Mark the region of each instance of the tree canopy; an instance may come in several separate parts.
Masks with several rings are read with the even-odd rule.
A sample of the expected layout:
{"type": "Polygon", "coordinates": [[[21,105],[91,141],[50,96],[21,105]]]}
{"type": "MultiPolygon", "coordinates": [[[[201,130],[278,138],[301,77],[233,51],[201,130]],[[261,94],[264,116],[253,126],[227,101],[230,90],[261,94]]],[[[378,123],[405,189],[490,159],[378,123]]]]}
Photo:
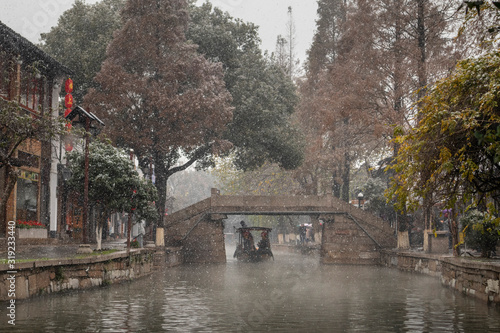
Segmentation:
{"type": "MultiPolygon", "coordinates": [[[[298,100],[293,83],[279,68],[277,64],[262,55],[259,47],[260,43],[257,26],[234,18],[207,2],[198,7],[192,2],[189,8],[189,22],[186,38],[198,46],[197,50],[208,59],[223,66],[225,84],[233,98],[233,120],[222,137],[232,144],[233,150],[237,152],[236,165],[242,169],[255,169],[266,161],[277,163],[287,169],[292,169],[299,165],[303,159],[303,145],[300,132],[290,119],[298,100]],[[250,134],[244,139],[242,133],[250,134]]],[[[112,33],[122,26],[120,10],[124,5],[125,0],[105,0],[93,6],[78,0],[60,19],[58,25],[48,33],[42,35],[42,48],[75,71],[75,99],[79,104],[88,90],[98,86],[93,80],[99,71],[104,60],[107,46],[112,39],[112,33]]],[[[212,165],[213,161],[206,155],[204,159],[199,159],[200,165],[212,165]]]]}
{"type": "Polygon", "coordinates": [[[95,4],[88,4],[81,0],[76,0],[71,9],[67,10],[59,19],[57,26],[51,28],[50,32],[41,34],[41,48],[59,61],[73,70],[74,90],[72,94],[77,103],[81,104],[84,96],[90,88],[95,88],[97,84],[93,81],[95,76],[99,71],[104,60],[107,45],[112,40],[113,32],[119,28],[121,23],[119,14],[125,0],[103,0],[95,4]]]}
{"type": "Polygon", "coordinates": [[[133,148],[143,165],[152,161],[155,167],[156,183],[159,194],[158,209],[162,217],[165,210],[166,182],[171,174],[185,169],[207,155],[225,150],[228,146],[221,136],[232,118],[231,97],[225,87],[221,65],[208,61],[196,51],[196,46],[187,42],[185,35],[188,22],[187,1],[133,1],[127,2],[122,14],[123,24],[108,47],[105,61],[96,79],[99,87],[90,91],[85,97],[85,105],[109,124],[106,128],[109,136],[119,146],[133,148]]]}
{"type": "MultiPolygon", "coordinates": [[[[148,208],[157,198],[156,190],[151,182],[140,177],[132,162],[124,151],[104,142],[95,141],[90,144],[89,151],[89,202],[93,205],[110,211],[108,212],[130,212],[132,209],[137,211],[138,218],[147,218],[150,220],[154,216],[148,208]]],[[[84,153],[77,150],[68,153],[68,165],[70,166],[72,175],[69,181],[70,187],[83,194],[84,180],[84,153]]]]}
{"type": "Polygon", "coordinates": [[[280,66],[262,55],[259,47],[260,41],[257,28],[254,24],[235,19],[207,2],[200,7],[190,6],[191,19],[186,37],[198,45],[198,52],[215,62],[221,62],[225,73],[224,77],[226,86],[232,97],[233,119],[223,137],[234,146],[236,166],[243,170],[256,169],[268,161],[287,169],[294,169],[303,162],[303,142],[298,127],[293,124],[292,119],[298,100],[295,86],[290,78],[280,66]]]}
{"type": "MultiPolygon", "coordinates": [[[[98,141],[90,143],[89,152],[89,169],[88,199],[90,204],[98,209],[101,217],[98,221],[98,226],[100,230],[112,212],[133,212],[137,220],[145,220],[150,223],[156,221],[157,215],[154,203],[158,198],[156,189],[151,182],[140,177],[132,162],[124,151],[116,148],[110,144],[98,141]]],[[[73,150],[67,156],[72,175],[69,181],[70,187],[79,193],[84,193],[85,165],[85,157],[83,151],[73,150]]],[[[98,245],[100,241],[98,236],[98,245]]]]}
{"type": "Polygon", "coordinates": [[[397,172],[389,195],[397,199],[401,207],[407,206],[414,209],[419,206],[419,198],[431,196],[434,202],[444,202],[447,207],[451,208],[458,204],[472,203],[476,205],[491,200],[498,205],[500,197],[500,87],[500,51],[494,51],[483,56],[461,61],[452,75],[438,82],[420,103],[421,107],[418,125],[407,134],[398,136],[395,141],[401,146],[396,162],[392,168],[397,172]]]}
{"type": "Polygon", "coordinates": [[[350,185],[353,166],[367,162],[373,156],[386,156],[398,150],[390,141],[395,125],[406,130],[413,125],[407,120],[414,114],[413,102],[417,100],[419,94],[425,94],[425,86],[446,74],[448,69],[453,67],[455,54],[450,42],[448,31],[451,25],[448,14],[452,1],[433,2],[421,0],[382,0],[378,1],[360,0],[319,0],[317,30],[310,48],[306,65],[306,76],[300,84],[301,99],[298,114],[308,145],[304,170],[297,174],[303,179],[308,179],[308,188],[331,192],[336,196],[348,201],[354,193],[350,185]],[[322,186],[313,186],[312,179],[322,186]]]}

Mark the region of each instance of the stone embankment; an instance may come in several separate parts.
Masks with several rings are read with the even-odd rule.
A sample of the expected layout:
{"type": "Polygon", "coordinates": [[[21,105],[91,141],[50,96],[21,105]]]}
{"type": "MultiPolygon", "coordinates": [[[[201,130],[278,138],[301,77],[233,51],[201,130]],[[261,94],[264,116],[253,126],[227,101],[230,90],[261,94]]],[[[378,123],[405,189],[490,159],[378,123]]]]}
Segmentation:
{"type": "Polygon", "coordinates": [[[390,251],[382,251],[381,256],[382,264],[391,267],[396,267],[402,271],[416,272],[433,276],[440,278],[442,284],[465,294],[493,304],[500,305],[500,289],[499,285],[500,277],[500,261],[486,260],[478,258],[459,258],[447,256],[419,253],[390,251]]]}
{"type": "Polygon", "coordinates": [[[126,251],[121,251],[103,255],[94,255],[83,258],[69,259],[38,260],[16,263],[13,267],[6,264],[0,264],[0,301],[16,300],[30,298],[36,296],[65,291],[85,289],[127,281],[149,275],[156,267],[177,265],[182,263],[182,255],[180,249],[164,248],[132,249],[128,255],[126,251]],[[15,281],[15,285],[11,281],[15,281]]]}

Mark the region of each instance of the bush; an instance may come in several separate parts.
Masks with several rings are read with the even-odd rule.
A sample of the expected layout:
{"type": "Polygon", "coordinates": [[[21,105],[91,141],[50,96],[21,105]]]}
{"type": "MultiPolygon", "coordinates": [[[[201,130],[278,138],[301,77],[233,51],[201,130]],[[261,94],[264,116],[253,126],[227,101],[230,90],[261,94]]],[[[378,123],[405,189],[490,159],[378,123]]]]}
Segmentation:
{"type": "Polygon", "coordinates": [[[37,221],[17,221],[16,224],[16,228],[23,229],[28,229],[37,228],[41,229],[47,227],[41,223],[37,221]]]}
{"type": "Polygon", "coordinates": [[[481,252],[481,257],[489,258],[495,250],[497,242],[500,238],[500,218],[496,218],[488,213],[484,213],[475,209],[467,212],[460,220],[465,236],[465,241],[467,245],[481,252]]]}

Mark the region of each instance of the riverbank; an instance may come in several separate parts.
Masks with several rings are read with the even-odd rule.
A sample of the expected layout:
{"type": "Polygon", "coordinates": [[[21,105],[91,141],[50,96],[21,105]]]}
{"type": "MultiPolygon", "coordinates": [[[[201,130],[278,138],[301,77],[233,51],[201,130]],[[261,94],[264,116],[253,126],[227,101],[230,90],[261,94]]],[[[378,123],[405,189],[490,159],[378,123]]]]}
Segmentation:
{"type": "Polygon", "coordinates": [[[500,306],[500,289],[499,285],[500,277],[500,261],[496,260],[488,260],[480,258],[471,258],[455,257],[448,255],[429,254],[420,252],[401,252],[393,250],[383,250],[381,253],[381,264],[390,267],[394,267],[403,271],[421,273],[439,278],[443,285],[469,296],[500,306]]]}
{"type": "Polygon", "coordinates": [[[147,276],[157,267],[166,265],[171,266],[182,264],[180,249],[165,248],[154,248],[132,249],[129,254],[124,250],[106,254],[92,254],[85,256],[65,258],[21,260],[14,263],[6,263],[0,264],[0,301],[8,301],[24,299],[42,295],[73,290],[85,289],[128,281],[147,276]]]}

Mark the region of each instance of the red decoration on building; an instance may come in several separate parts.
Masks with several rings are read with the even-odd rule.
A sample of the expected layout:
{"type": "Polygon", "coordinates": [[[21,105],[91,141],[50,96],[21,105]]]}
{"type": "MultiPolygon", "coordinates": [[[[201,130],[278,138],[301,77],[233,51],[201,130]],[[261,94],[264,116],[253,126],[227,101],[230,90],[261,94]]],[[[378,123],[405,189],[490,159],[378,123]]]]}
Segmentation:
{"type": "Polygon", "coordinates": [[[71,108],[73,104],[73,96],[70,94],[66,94],[65,99],[65,107],[67,108],[71,108]]]}
{"type": "Polygon", "coordinates": [[[66,127],[68,132],[70,132],[72,127],[72,123],[71,122],[67,122],[65,126],[66,127]]]}
{"type": "Polygon", "coordinates": [[[65,89],[66,93],[70,93],[73,92],[73,82],[71,78],[68,78],[65,83],[65,89]]]}
{"type": "Polygon", "coordinates": [[[64,117],[66,118],[68,114],[72,111],[70,108],[68,108],[65,110],[64,117]]]}

